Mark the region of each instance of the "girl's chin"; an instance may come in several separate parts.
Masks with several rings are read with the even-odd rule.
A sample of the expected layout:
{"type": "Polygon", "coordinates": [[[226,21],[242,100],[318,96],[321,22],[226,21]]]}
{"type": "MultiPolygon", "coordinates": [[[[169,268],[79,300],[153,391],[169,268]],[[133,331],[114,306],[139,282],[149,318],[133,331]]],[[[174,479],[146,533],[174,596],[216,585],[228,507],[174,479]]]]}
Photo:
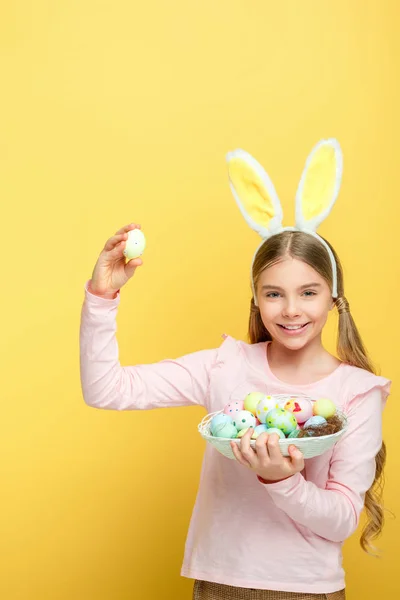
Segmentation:
{"type": "Polygon", "coordinates": [[[315,336],[311,335],[312,331],[312,325],[308,324],[305,328],[297,333],[293,334],[286,331],[279,327],[279,329],[274,331],[275,335],[276,336],[272,336],[275,341],[284,346],[290,349],[297,348],[295,349],[301,348],[305,346],[313,340],[315,336]]]}

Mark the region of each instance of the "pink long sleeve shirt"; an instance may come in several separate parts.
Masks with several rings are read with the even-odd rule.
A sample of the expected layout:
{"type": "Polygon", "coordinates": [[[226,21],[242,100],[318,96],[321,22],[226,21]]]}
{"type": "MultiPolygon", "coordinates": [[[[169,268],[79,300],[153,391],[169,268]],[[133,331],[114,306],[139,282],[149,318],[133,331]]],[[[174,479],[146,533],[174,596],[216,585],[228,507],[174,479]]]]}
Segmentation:
{"type": "Polygon", "coordinates": [[[357,528],[366,492],[374,480],[376,455],[382,445],[382,411],[390,390],[390,380],[343,363],[331,374],[318,382],[307,385],[291,385],[280,380],[271,372],[267,360],[266,343],[248,344],[227,335],[219,348],[201,351],[153,364],[121,367],[116,336],[116,319],[120,296],[109,301],[89,293],[86,283],[81,319],[80,338],[81,382],[84,400],[90,406],[103,409],[126,410],[151,409],[201,404],[207,412],[221,411],[226,403],[243,399],[248,392],[256,390],[271,394],[303,392],[313,398],[328,397],[348,416],[348,430],[333,449],[320,456],[305,461],[305,469],[287,480],[271,484],[262,484],[253,472],[219,454],[211,445],[206,445],[199,487],[187,538],[181,575],[188,577],[240,587],[320,594],[333,592],[346,587],[342,565],[342,544],[357,528]]]}

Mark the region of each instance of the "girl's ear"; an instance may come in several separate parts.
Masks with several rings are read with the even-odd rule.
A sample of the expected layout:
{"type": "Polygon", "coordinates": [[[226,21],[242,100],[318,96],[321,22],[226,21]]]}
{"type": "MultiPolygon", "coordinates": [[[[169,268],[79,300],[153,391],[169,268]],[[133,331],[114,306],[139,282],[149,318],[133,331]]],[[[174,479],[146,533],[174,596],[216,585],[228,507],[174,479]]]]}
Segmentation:
{"type": "Polygon", "coordinates": [[[296,195],[296,227],[301,230],[315,231],[321,223],[329,214],[337,198],[341,183],[343,165],[342,152],[339,144],[336,139],[321,140],[314,148],[307,159],[296,195]]]}
{"type": "Polygon", "coordinates": [[[271,180],[261,165],[249,154],[243,150],[239,149],[227,154],[228,171],[231,190],[242,214],[249,226],[257,232],[264,239],[282,229],[282,207],[271,180]]]}

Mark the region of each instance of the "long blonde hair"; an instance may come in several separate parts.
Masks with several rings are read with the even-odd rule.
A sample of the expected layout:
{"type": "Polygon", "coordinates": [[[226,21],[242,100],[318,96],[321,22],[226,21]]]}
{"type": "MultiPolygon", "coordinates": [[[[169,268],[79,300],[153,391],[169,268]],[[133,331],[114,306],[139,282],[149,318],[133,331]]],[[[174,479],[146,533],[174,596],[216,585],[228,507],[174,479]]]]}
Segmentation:
{"type": "MultiPolygon", "coordinates": [[[[260,274],[265,270],[288,256],[302,261],[309,265],[323,277],[332,289],[332,268],[328,254],[322,243],[309,234],[297,231],[293,232],[285,231],[269,238],[260,248],[255,259],[252,274],[256,291],[260,274]]],[[[344,294],[343,271],[338,256],[330,244],[337,266],[338,299],[336,301],[339,317],[337,345],[337,355],[341,361],[374,373],[374,368],[370,360],[350,311],[349,305],[344,294]]],[[[384,441],[380,450],[375,459],[376,463],[375,480],[365,496],[365,509],[367,517],[367,521],[362,533],[360,541],[361,547],[368,553],[374,548],[371,542],[381,534],[384,521],[384,511],[382,501],[382,496],[384,480],[383,472],[386,461],[386,447],[384,441]]],[[[251,344],[272,340],[271,336],[263,324],[259,310],[252,297],[251,302],[248,335],[251,344]]]]}

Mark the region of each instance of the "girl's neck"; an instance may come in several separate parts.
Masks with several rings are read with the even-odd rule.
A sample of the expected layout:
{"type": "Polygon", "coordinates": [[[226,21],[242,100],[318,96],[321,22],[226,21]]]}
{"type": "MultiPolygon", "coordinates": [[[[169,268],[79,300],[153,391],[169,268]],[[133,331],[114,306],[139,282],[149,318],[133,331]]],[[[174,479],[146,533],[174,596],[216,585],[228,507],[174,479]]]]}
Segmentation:
{"type": "Polygon", "coordinates": [[[275,376],[289,383],[297,383],[299,384],[310,383],[333,372],[340,365],[340,361],[329,353],[323,346],[321,338],[317,338],[302,348],[297,350],[291,350],[276,342],[272,341],[267,347],[267,356],[269,367],[275,376]]]}

